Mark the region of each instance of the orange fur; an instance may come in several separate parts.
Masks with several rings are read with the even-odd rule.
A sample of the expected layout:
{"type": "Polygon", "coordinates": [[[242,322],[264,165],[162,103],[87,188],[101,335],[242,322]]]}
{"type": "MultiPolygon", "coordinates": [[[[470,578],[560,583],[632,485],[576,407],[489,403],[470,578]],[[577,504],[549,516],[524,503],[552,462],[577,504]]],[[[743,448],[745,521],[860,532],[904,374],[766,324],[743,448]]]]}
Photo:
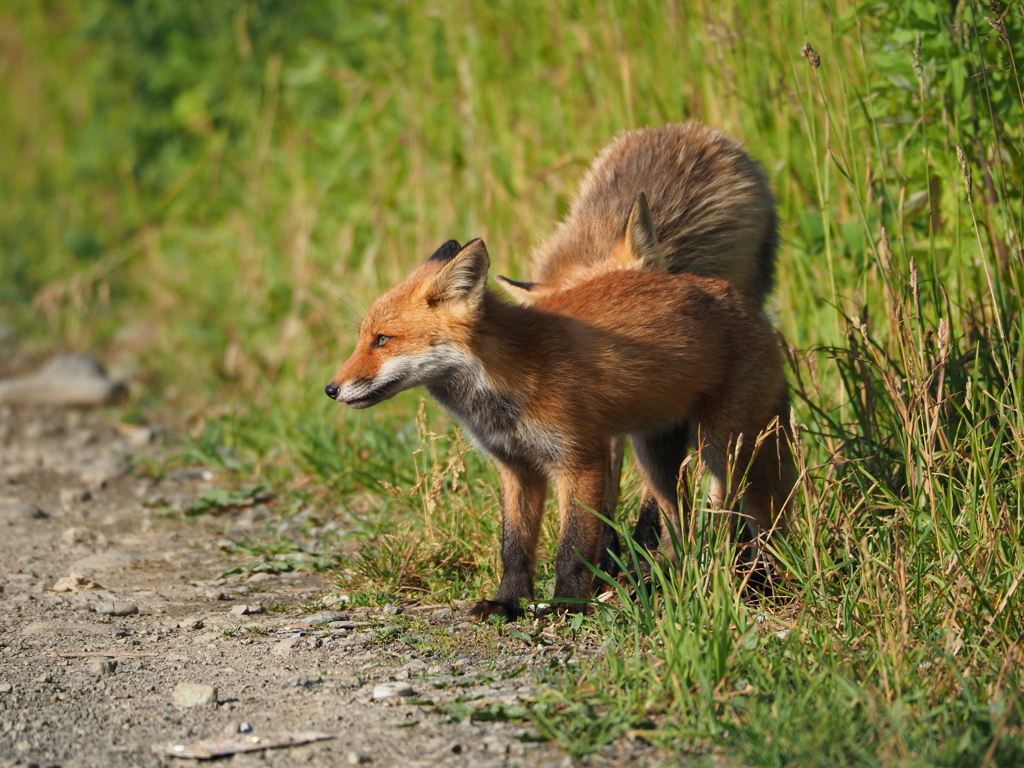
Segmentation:
{"type": "MultiPolygon", "coordinates": [[[[695,274],[726,279],[761,305],[772,287],[777,241],[775,204],[763,170],[733,140],[696,122],[644,129],[621,136],[601,152],[589,170],[565,221],[536,250],[531,283],[516,283],[500,278],[506,291],[526,305],[609,271],[630,270],[695,274]]],[[[652,548],[668,538],[667,523],[675,519],[676,494],[667,487],[681,483],[678,472],[672,479],[644,473],[645,486],[634,540],[652,548]]],[[[685,425],[674,425],[671,436],[665,434],[645,447],[657,454],[650,459],[665,466],[663,475],[679,456],[683,456],[696,435],[685,425]]],[[[604,516],[615,519],[623,448],[621,437],[612,442],[604,516]]],[[[618,553],[618,537],[609,526],[605,533],[607,551],[602,558],[602,569],[614,573],[617,569],[613,556],[618,553]]]]}
{"type": "Polygon", "coordinates": [[[528,307],[505,304],[486,288],[488,257],[479,239],[458,250],[450,242],[414,274],[375,302],[363,320],[356,349],[328,386],[329,396],[363,408],[420,384],[451,412],[498,465],[503,489],[503,578],[495,599],[478,603],[474,615],[520,615],[519,599],[532,597],[536,548],[548,478],[554,479],[559,497],[561,529],[556,570],[556,600],[589,598],[593,580],[584,562],[596,563],[602,546],[602,525],[590,511],[604,509],[612,438],[630,434],[647,480],[668,503],[676,489],[667,487],[661,453],[643,450],[673,424],[692,423],[701,432],[703,458],[720,483],[728,476],[731,447],[743,436],[739,467],[751,466],[744,509],[755,535],[769,532],[783,514],[792,483],[792,463],[786,437],[787,387],[775,332],[756,304],[723,279],[639,272],[605,273],[547,296],[528,307]]]}

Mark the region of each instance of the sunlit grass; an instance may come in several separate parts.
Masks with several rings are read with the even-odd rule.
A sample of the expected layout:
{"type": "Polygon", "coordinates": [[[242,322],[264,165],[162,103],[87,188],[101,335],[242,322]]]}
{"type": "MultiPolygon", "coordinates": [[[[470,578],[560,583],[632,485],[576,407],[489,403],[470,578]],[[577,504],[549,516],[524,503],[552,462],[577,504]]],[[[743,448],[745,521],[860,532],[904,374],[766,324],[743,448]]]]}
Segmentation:
{"type": "MultiPolygon", "coordinates": [[[[732,576],[732,545],[703,510],[698,486],[693,541],[677,569],[654,566],[656,590],[632,589],[581,626],[614,651],[570,669],[535,713],[537,728],[577,756],[638,734],[691,760],[757,765],[1016,765],[1024,762],[1020,673],[1024,566],[1021,262],[1023,97],[1017,73],[1024,37],[1019,4],[941,3],[576,3],[408,3],[385,14],[371,3],[214,5],[186,3],[11,4],[0,13],[0,175],[0,316],[30,344],[98,348],[111,363],[138,369],[134,416],[169,422],[182,437],[175,459],[276,488],[282,510],[299,503],[351,534],[336,578],[362,600],[463,601],[494,589],[499,575],[499,508],[495,473],[437,409],[414,391],[365,413],[340,410],[321,390],[349,350],[364,307],[448,238],[484,237],[498,273],[526,276],[531,248],[552,230],[594,153],[622,130],[692,117],[721,126],[764,164],[778,197],[783,240],[771,310],[789,348],[802,471],[791,539],[776,544],[783,576],[774,596],[750,604],[732,576]],[[800,50],[806,40],[821,57],[817,68],[800,50]]],[[[552,520],[540,556],[539,594],[551,594],[552,520]]],[[[637,505],[637,477],[630,470],[624,483],[623,518],[637,505]]]]}

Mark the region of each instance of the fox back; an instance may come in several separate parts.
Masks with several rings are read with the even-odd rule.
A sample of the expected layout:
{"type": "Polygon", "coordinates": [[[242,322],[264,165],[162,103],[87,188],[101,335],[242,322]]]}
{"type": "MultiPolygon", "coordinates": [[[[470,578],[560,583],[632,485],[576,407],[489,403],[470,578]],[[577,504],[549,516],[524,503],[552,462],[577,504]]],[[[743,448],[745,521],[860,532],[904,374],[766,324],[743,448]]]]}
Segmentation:
{"type": "Polygon", "coordinates": [[[600,271],[617,268],[615,249],[623,234],[623,224],[636,196],[645,193],[666,272],[696,274],[727,279],[761,305],[772,288],[778,238],[775,205],[764,171],[736,142],[696,121],[640,130],[624,135],[604,149],[591,166],[565,221],[536,249],[531,277],[538,284],[561,285],[576,283],[600,271]]]}

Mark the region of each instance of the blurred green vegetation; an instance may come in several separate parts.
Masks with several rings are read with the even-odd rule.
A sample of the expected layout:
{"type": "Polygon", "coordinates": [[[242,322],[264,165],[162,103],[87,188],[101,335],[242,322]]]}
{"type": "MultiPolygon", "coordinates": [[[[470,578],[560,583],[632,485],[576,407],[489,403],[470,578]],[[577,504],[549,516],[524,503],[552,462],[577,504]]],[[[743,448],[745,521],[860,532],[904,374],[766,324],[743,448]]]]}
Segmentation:
{"type": "MultiPolygon", "coordinates": [[[[777,599],[748,606],[730,575],[730,545],[701,517],[683,567],[661,575],[662,591],[584,622],[617,652],[569,671],[535,713],[537,727],[579,756],[633,731],[691,759],[755,765],[1018,765],[1024,762],[1021,583],[1024,578],[1024,433],[1021,311],[1024,149],[1024,6],[1019,2],[688,2],[271,2],[9,0],[0,13],[0,315],[29,345],[91,348],[140,370],[132,409],[173,423],[186,436],[179,460],[218,466],[239,479],[284,489],[294,508],[314,508],[316,521],[339,518],[359,543],[338,579],[365,593],[459,600],[493,589],[498,569],[497,494],[493,470],[416,391],[365,413],[339,410],[321,389],[348,352],[363,308],[448,238],[485,237],[497,271],[522,277],[533,246],[553,229],[594,153],[622,130],[692,117],[724,128],[764,164],[778,195],[783,241],[772,311],[789,345],[804,467],[793,537],[779,548],[788,575],[777,599]]],[[[623,508],[635,511],[637,477],[628,474],[623,508]]],[[[550,592],[550,546],[538,590],[550,592]]]]}

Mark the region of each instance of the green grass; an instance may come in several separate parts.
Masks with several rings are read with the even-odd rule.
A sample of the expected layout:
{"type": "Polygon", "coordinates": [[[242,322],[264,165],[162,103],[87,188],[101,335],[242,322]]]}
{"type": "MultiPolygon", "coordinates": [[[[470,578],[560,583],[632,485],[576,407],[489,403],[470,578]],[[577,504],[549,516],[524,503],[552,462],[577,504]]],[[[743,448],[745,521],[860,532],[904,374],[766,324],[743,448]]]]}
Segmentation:
{"type": "MultiPolygon", "coordinates": [[[[1017,67],[1024,61],[1024,6],[976,2],[835,3],[641,2],[411,2],[380,11],[375,3],[16,2],[0,13],[0,316],[29,347],[83,346],[140,373],[128,414],[171,424],[182,438],[168,467],[198,463],[277,492],[273,511],[336,522],[340,585],[367,602],[399,596],[435,602],[468,599],[493,589],[499,574],[496,476],[436,407],[414,391],[365,413],[338,409],[321,391],[353,345],[358,316],[369,302],[449,238],[485,237],[497,272],[524,277],[531,248],[554,227],[593,154],[621,130],[694,117],[724,128],[765,165],[778,196],[783,238],[771,310],[789,347],[802,470],[793,536],[778,548],[786,577],[774,599],[745,603],[730,572],[731,548],[701,509],[681,567],[658,574],[659,589],[600,612],[577,627],[614,651],[563,673],[556,693],[535,708],[535,727],[578,756],[636,732],[689,762],[754,765],[1009,766],[1023,763],[1024,437],[1022,346],[1024,103],[1017,67]],[[799,51],[806,40],[821,54],[816,69],[799,51]]],[[[538,590],[551,593],[550,525],[538,590]]],[[[624,516],[637,508],[637,477],[625,477],[624,516]]],[[[206,499],[211,510],[239,500],[230,494],[206,499]]]]}

